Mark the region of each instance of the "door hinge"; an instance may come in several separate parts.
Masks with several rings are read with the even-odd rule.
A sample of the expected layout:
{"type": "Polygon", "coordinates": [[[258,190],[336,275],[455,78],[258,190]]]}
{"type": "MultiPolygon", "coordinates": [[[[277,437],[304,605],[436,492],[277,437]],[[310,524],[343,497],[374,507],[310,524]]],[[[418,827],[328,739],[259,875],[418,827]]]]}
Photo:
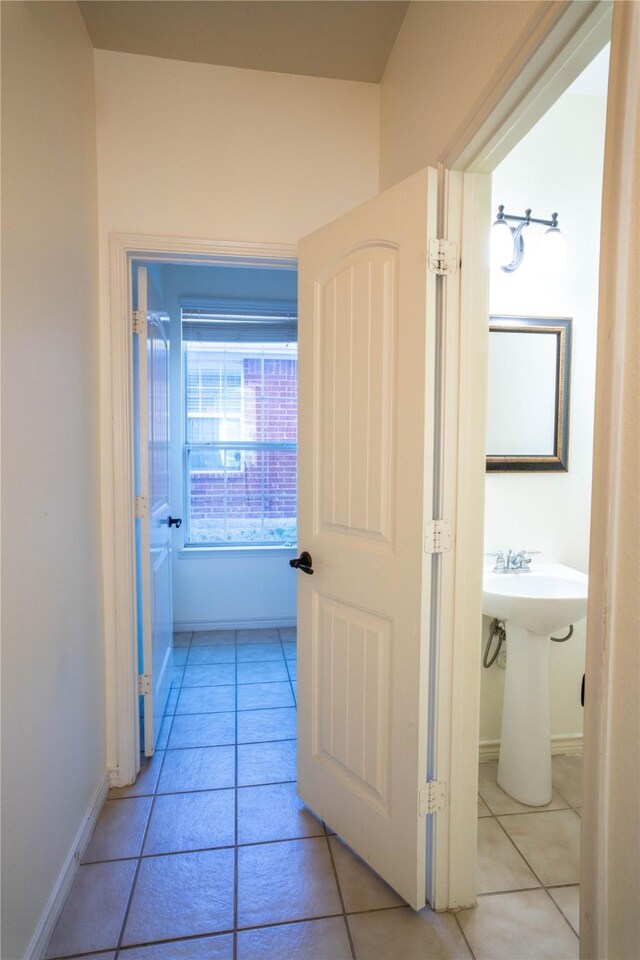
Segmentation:
{"type": "Polygon", "coordinates": [[[146,318],[144,311],[138,310],[132,310],[132,316],[133,334],[145,334],[146,318]]]}
{"type": "Polygon", "coordinates": [[[450,551],[452,543],[451,524],[449,520],[440,519],[428,521],[425,526],[425,538],[424,545],[425,553],[430,554],[440,554],[450,551]]]}
{"type": "Polygon", "coordinates": [[[151,675],[147,674],[138,674],[138,695],[147,695],[151,693],[151,675]]]}
{"type": "Polygon", "coordinates": [[[136,519],[146,519],[148,516],[148,502],[146,497],[140,496],[136,496],[134,499],[134,513],[136,519]]]}
{"type": "Polygon", "coordinates": [[[441,781],[429,781],[420,788],[418,800],[419,802],[419,815],[423,816],[435,813],[444,810],[446,806],[446,784],[441,781]]]}
{"type": "Polygon", "coordinates": [[[446,240],[441,238],[431,238],[429,242],[428,262],[430,271],[437,275],[447,275],[456,274],[458,267],[457,246],[455,242],[446,240]]]}

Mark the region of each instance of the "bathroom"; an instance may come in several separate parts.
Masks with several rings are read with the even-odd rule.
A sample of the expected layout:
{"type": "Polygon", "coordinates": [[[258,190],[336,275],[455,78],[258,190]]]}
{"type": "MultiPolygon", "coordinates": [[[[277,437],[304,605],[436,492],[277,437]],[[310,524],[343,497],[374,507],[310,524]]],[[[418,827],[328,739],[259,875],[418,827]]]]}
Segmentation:
{"type": "MultiPolygon", "coordinates": [[[[504,562],[494,554],[524,551],[531,570],[549,561],[588,573],[598,279],[599,234],[608,58],[607,46],[497,168],[492,178],[492,209],[495,217],[501,204],[506,215],[547,220],[547,225],[531,223],[522,230],[523,257],[516,269],[504,270],[510,259],[491,256],[490,315],[518,327],[524,317],[551,326],[557,318],[569,318],[565,360],[566,420],[559,410],[556,426],[564,427],[566,448],[555,467],[491,457],[485,482],[485,574],[504,562]],[[565,251],[556,252],[545,232],[556,213],[565,251]]],[[[498,654],[499,635],[487,649],[492,619],[484,616],[481,653],[489,668],[481,667],[478,895],[544,887],[577,933],[578,918],[580,773],[583,723],[581,692],[585,653],[586,619],[577,621],[568,642],[547,643],[553,791],[551,802],[530,807],[516,801],[496,785],[510,627],[506,624],[506,642],[498,654]]],[[[515,356],[492,354],[491,338],[489,352],[488,455],[508,452],[491,449],[497,418],[511,412],[520,383],[525,430],[535,428],[556,397],[541,394],[541,382],[528,365],[515,367],[515,356]]],[[[558,370],[551,369],[546,392],[553,394],[558,370]]],[[[534,339],[522,332],[513,335],[529,343],[534,339]]],[[[554,633],[565,638],[568,624],[554,633]]],[[[492,233],[508,233],[499,224],[492,233]]],[[[533,894],[521,892],[512,896],[530,898],[533,894]]],[[[508,451],[517,458],[525,450],[508,451]]]]}

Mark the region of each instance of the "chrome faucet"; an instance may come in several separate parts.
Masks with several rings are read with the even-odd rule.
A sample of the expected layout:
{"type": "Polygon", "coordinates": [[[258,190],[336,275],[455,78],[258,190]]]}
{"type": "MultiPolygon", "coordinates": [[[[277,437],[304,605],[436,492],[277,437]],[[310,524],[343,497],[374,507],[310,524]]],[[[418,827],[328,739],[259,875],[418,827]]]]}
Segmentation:
{"type": "Polygon", "coordinates": [[[486,554],[495,558],[495,563],[492,573],[521,572],[529,572],[533,554],[537,554],[540,551],[525,550],[521,550],[516,554],[510,548],[505,555],[505,551],[500,551],[486,554]]]}

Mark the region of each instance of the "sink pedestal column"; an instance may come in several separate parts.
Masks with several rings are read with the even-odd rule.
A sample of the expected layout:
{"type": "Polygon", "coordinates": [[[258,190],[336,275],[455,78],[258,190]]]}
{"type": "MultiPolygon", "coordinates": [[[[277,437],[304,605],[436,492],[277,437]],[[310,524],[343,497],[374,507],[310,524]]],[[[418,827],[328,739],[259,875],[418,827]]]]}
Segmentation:
{"type": "Polygon", "coordinates": [[[497,782],[502,789],[519,802],[533,806],[542,806],[550,802],[552,797],[551,772],[549,685],[549,637],[539,635],[507,623],[507,654],[500,753],[497,782]]]}

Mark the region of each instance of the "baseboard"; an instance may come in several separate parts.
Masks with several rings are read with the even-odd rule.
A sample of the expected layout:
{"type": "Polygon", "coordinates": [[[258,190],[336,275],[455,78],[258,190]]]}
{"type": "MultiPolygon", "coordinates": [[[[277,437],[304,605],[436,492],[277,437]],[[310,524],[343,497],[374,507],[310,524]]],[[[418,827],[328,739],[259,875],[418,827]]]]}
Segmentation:
{"type": "Polygon", "coordinates": [[[50,896],[25,953],[24,960],[39,960],[43,957],[77,872],[81,860],[93,832],[106,798],[109,786],[109,774],[105,771],[84,816],[83,820],[71,846],[50,896]]]}
{"type": "MultiPolygon", "coordinates": [[[[572,735],[555,735],[551,737],[551,756],[572,755],[579,755],[582,753],[583,741],[582,733],[572,735]]],[[[479,762],[494,760],[498,759],[499,755],[500,743],[498,739],[491,741],[481,741],[479,745],[479,762]]]]}
{"type": "Polygon", "coordinates": [[[221,620],[188,620],[174,621],[173,632],[186,632],[207,631],[227,629],[253,629],[296,626],[296,617],[277,618],[271,617],[269,618],[237,619],[221,620]]]}
{"type": "Polygon", "coordinates": [[[108,768],[107,772],[108,780],[108,787],[110,788],[117,787],[121,786],[120,782],[119,765],[113,765],[108,768]]]}

